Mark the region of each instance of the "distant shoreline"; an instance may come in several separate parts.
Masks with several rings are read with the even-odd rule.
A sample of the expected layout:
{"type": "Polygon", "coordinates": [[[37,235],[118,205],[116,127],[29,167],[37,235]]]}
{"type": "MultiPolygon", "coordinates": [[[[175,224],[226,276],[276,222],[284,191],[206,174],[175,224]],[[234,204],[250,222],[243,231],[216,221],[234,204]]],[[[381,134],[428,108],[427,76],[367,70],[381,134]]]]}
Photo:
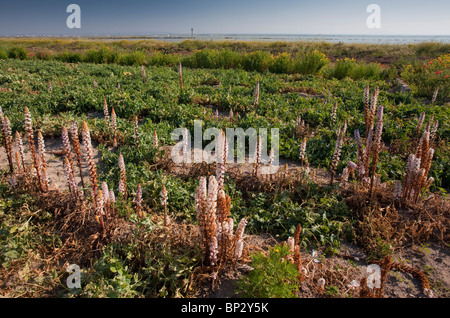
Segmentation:
{"type": "Polygon", "coordinates": [[[244,42],[325,42],[329,43],[364,44],[415,44],[431,42],[436,42],[446,44],[450,44],[450,35],[348,35],[316,34],[304,34],[300,35],[292,34],[194,34],[194,36],[183,34],[155,34],[151,35],[75,35],[71,36],[65,35],[52,35],[36,36],[32,35],[14,36],[0,36],[0,39],[14,38],[17,39],[63,39],[86,40],[109,41],[119,41],[123,40],[138,41],[152,40],[170,42],[180,42],[188,40],[201,41],[221,41],[244,42]]]}

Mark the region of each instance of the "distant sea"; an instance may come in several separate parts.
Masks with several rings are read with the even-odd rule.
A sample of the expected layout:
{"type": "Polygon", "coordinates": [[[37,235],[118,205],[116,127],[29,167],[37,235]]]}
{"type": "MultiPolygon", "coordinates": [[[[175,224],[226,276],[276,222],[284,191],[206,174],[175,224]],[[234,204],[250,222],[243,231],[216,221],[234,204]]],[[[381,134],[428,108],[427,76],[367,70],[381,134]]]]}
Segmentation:
{"type": "Polygon", "coordinates": [[[322,35],[304,34],[306,35],[283,34],[194,34],[193,36],[184,34],[154,34],[156,35],[136,36],[101,36],[100,38],[107,40],[121,40],[119,39],[136,40],[152,39],[175,42],[191,39],[196,40],[229,41],[294,41],[317,42],[342,43],[359,43],[382,44],[414,44],[426,42],[438,42],[450,44],[450,35],[429,36],[421,35],[413,36],[415,35],[322,35]]]}

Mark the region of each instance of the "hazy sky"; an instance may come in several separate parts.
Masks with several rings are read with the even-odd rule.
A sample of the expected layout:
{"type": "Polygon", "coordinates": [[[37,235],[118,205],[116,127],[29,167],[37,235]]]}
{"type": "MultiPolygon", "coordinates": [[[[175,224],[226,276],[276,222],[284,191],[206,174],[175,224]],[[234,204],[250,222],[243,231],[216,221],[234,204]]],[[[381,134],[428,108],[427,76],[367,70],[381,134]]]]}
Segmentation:
{"type": "Polygon", "coordinates": [[[450,0],[334,0],[232,0],[224,1],[188,0],[142,1],[132,0],[122,1],[52,0],[48,1],[14,0],[0,0],[0,35],[81,35],[106,34],[149,35],[157,33],[178,33],[189,34],[192,26],[195,34],[232,33],[294,34],[394,34],[417,35],[450,35],[450,0]],[[366,11],[367,6],[372,3],[381,6],[381,29],[369,29],[365,23],[369,15],[366,11]],[[66,13],[67,6],[73,3],[81,7],[81,29],[68,29],[65,22],[70,13],[66,13]]]}

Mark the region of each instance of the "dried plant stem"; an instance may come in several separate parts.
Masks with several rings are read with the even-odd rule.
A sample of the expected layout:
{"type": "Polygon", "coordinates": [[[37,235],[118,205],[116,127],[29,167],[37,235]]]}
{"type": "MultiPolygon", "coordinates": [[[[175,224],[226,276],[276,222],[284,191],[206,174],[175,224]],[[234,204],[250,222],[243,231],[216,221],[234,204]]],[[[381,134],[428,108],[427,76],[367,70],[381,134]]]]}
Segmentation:
{"type": "Polygon", "coordinates": [[[258,177],[258,171],[260,163],[261,153],[262,142],[261,137],[259,134],[258,137],[256,147],[256,151],[255,158],[256,156],[256,161],[254,164],[253,175],[256,177],[258,177]]]}

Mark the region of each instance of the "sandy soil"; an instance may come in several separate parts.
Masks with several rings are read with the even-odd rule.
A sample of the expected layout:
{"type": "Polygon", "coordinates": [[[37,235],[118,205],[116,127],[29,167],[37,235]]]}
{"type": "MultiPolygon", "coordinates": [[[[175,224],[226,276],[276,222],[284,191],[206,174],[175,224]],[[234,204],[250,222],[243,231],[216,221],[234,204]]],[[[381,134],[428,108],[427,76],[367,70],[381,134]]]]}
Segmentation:
{"type": "MultiPolygon", "coordinates": [[[[47,172],[49,180],[49,185],[50,189],[57,189],[63,191],[68,190],[67,181],[64,173],[63,164],[64,157],[63,156],[63,144],[61,138],[53,138],[51,139],[45,139],[45,147],[46,151],[45,158],[48,166],[47,168],[47,172]]],[[[32,167],[32,160],[29,150],[27,139],[22,137],[23,139],[25,163],[26,167],[32,167]]],[[[9,171],[8,159],[4,147],[0,147],[0,168],[9,171]]],[[[88,178],[87,164],[83,162],[82,166],[83,176],[85,183],[88,178]]],[[[93,141],[93,149],[94,159],[98,162],[100,159],[100,155],[93,141]]],[[[81,179],[79,175],[79,170],[77,166],[75,166],[75,175],[80,187],[81,185],[81,179]]],[[[19,149],[17,147],[14,142],[13,149],[13,153],[19,149]]],[[[35,144],[37,145],[37,140],[35,140],[35,144]]]]}

